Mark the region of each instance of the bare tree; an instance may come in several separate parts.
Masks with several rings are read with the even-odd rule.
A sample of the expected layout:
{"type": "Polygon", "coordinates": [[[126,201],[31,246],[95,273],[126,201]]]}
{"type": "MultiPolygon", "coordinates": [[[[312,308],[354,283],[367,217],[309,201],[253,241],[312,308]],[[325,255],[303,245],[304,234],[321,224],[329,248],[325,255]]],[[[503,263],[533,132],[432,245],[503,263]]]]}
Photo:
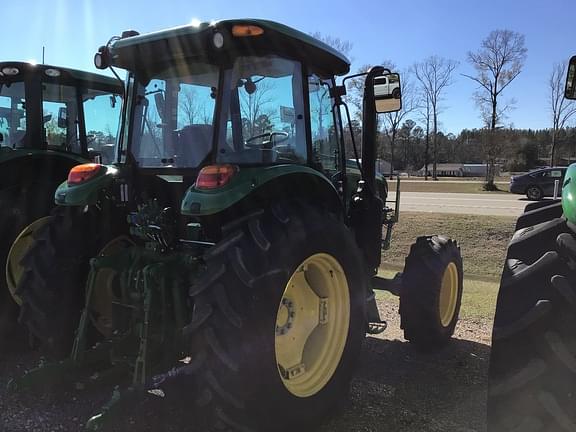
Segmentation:
{"type": "Polygon", "coordinates": [[[397,135],[402,123],[407,117],[411,113],[418,107],[414,83],[409,72],[403,73],[401,78],[402,94],[402,108],[398,111],[384,114],[384,126],[386,135],[388,135],[390,142],[391,153],[390,168],[390,177],[393,177],[394,167],[394,153],[397,135]]]}
{"type": "Polygon", "coordinates": [[[271,93],[275,87],[272,81],[263,80],[258,83],[255,91],[250,93],[246,92],[241,92],[240,97],[240,104],[241,112],[244,124],[244,137],[252,137],[268,131],[262,129],[262,125],[268,125],[268,129],[272,129],[272,123],[276,116],[273,109],[270,105],[274,102],[274,97],[271,93]],[[266,118],[266,122],[259,121],[266,118]]]}
{"type": "Polygon", "coordinates": [[[433,55],[427,58],[422,62],[415,64],[413,68],[416,78],[420,83],[423,92],[429,105],[429,112],[432,116],[433,134],[433,139],[432,143],[433,149],[433,178],[437,180],[437,172],[436,172],[438,152],[437,138],[438,128],[438,115],[440,111],[440,103],[442,99],[442,95],[446,88],[453,83],[452,75],[458,64],[456,61],[433,55]]]}
{"type": "Polygon", "coordinates": [[[429,161],[430,141],[430,120],[431,114],[430,103],[430,99],[427,93],[425,91],[421,93],[421,97],[424,102],[420,105],[422,108],[421,114],[424,120],[426,125],[425,140],[424,165],[424,170],[425,180],[428,180],[429,171],[428,170],[429,161]]]}
{"type": "Polygon", "coordinates": [[[566,76],[566,67],[565,63],[556,63],[553,67],[549,80],[549,98],[550,108],[552,115],[551,145],[550,166],[554,166],[555,162],[555,155],[558,132],[565,127],[570,118],[576,113],[576,102],[564,98],[564,80],[566,76]]]}
{"type": "Polygon", "coordinates": [[[476,72],[474,76],[464,75],[476,82],[479,86],[474,95],[476,103],[480,110],[481,116],[489,132],[486,142],[486,157],[488,165],[485,188],[489,190],[495,189],[494,181],[495,171],[495,162],[500,150],[496,141],[495,132],[505,114],[513,105],[514,101],[499,106],[499,96],[521,72],[527,55],[524,38],[522,34],[508,30],[494,30],[482,41],[480,49],[476,52],[468,52],[468,61],[474,68],[476,72]]]}
{"type": "Polygon", "coordinates": [[[354,44],[347,40],[341,39],[338,37],[327,35],[323,35],[321,32],[317,31],[316,32],[309,34],[316,39],[317,39],[335,49],[351,60],[350,55],[354,44]]]}

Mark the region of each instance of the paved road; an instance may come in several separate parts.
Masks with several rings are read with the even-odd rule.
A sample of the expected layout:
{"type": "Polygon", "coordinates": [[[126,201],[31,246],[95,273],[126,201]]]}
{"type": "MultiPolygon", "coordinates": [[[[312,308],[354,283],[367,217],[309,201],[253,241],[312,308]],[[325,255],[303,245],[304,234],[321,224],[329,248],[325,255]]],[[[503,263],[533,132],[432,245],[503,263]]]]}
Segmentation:
{"type": "MultiPolygon", "coordinates": [[[[433,212],[467,214],[508,216],[518,217],[523,211],[524,207],[531,202],[526,200],[525,196],[512,194],[476,194],[454,193],[412,192],[402,192],[400,211],[433,212]]],[[[395,193],[391,193],[390,199],[395,199],[395,193]]]]}

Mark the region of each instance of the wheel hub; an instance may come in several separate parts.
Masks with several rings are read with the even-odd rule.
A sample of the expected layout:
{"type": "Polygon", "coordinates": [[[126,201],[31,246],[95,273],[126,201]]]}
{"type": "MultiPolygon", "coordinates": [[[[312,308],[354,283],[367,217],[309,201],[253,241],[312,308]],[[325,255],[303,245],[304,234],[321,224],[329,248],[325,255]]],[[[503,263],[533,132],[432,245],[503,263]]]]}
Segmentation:
{"type": "Polygon", "coordinates": [[[18,236],[12,245],[9,252],[6,263],[6,278],[9,291],[14,300],[18,305],[22,306],[22,301],[16,293],[19,283],[25,272],[25,266],[22,265],[21,260],[36,243],[35,234],[45,226],[52,218],[52,216],[48,216],[37,220],[25,228],[18,236]]]}
{"type": "Polygon", "coordinates": [[[309,397],[321,390],[329,381],[337,368],[346,343],[350,318],[350,303],[348,285],[343,269],[335,258],[330,255],[321,253],[313,255],[307,259],[294,271],[285,288],[276,316],[275,350],[279,373],[287,390],[298,397],[309,397]]]}
{"type": "Polygon", "coordinates": [[[448,327],[452,321],[455,313],[458,297],[459,278],[457,266],[454,262],[450,262],[446,268],[443,275],[442,280],[439,303],[440,320],[443,327],[448,327]]]}

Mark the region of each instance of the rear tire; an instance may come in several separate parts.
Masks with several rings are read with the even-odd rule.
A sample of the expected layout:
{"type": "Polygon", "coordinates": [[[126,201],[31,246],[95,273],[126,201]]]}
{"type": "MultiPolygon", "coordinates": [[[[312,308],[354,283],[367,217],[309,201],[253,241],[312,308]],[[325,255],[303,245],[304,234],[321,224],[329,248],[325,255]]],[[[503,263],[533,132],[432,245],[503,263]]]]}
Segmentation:
{"type": "Polygon", "coordinates": [[[552,219],[561,217],[563,212],[562,208],[562,204],[560,200],[546,200],[532,203],[527,205],[523,214],[518,219],[516,225],[516,230],[530,226],[536,225],[552,219]]]}
{"type": "Polygon", "coordinates": [[[543,193],[541,189],[537,186],[529,186],[526,191],[526,195],[528,199],[534,201],[538,201],[542,199],[543,197],[543,193]]]}
{"type": "Polygon", "coordinates": [[[78,208],[59,208],[54,210],[48,222],[33,234],[35,241],[20,261],[26,266],[26,270],[18,282],[17,293],[22,301],[19,321],[26,325],[31,333],[38,338],[41,349],[52,357],[60,358],[69,354],[81,311],[84,305],[85,287],[89,270],[89,262],[113,236],[112,230],[116,227],[112,221],[103,219],[100,213],[90,209],[86,212],[78,208]]]}
{"type": "Polygon", "coordinates": [[[411,247],[410,253],[406,260],[405,268],[403,273],[400,300],[401,327],[404,331],[404,337],[420,348],[427,350],[440,347],[447,343],[453,334],[458,320],[463,288],[463,275],[462,260],[459,248],[455,241],[441,236],[420,236],[411,247]]]}
{"type": "Polygon", "coordinates": [[[8,188],[0,191],[0,352],[5,353],[16,347],[21,348],[25,346],[24,342],[27,338],[23,327],[18,325],[19,307],[10,294],[5,273],[7,257],[13,242],[24,227],[34,220],[49,213],[53,201],[50,192],[44,187],[33,185],[26,188],[8,188]],[[34,189],[37,193],[30,193],[34,189]]]}
{"type": "Polygon", "coordinates": [[[186,374],[193,373],[196,392],[194,414],[204,419],[201,430],[262,431],[309,430],[329,415],[347,394],[364,335],[366,286],[358,249],[351,233],[335,216],[304,205],[274,205],[273,210],[261,211],[226,226],[224,238],[205,254],[206,271],[189,290],[194,305],[192,321],[187,329],[191,334],[190,356],[195,364],[172,382],[182,395],[188,394],[190,387],[184,384],[186,374]],[[295,296],[289,298],[287,293],[302,288],[295,279],[300,272],[307,285],[319,296],[318,287],[344,290],[342,300],[337,296],[327,295],[327,323],[317,323],[306,342],[298,369],[288,368],[299,375],[292,379],[287,378],[291,373],[281,367],[286,341],[298,340],[304,328],[298,318],[311,311],[322,317],[321,311],[295,296]],[[320,336],[325,329],[336,328],[334,344],[320,336]],[[329,350],[342,342],[342,351],[321,357],[324,348],[329,350]],[[322,273],[323,259],[329,266],[322,273]],[[346,297],[349,305],[341,309],[346,297]],[[347,316],[349,325],[341,326],[347,316]],[[300,265],[305,262],[311,262],[307,268],[300,265]]]}
{"type": "Polygon", "coordinates": [[[574,409],[576,401],[576,289],[576,239],[573,231],[568,227],[563,219],[559,218],[516,231],[509,247],[501,281],[494,323],[489,371],[488,432],[519,431],[545,431],[576,430],[576,417],[574,409]]]}

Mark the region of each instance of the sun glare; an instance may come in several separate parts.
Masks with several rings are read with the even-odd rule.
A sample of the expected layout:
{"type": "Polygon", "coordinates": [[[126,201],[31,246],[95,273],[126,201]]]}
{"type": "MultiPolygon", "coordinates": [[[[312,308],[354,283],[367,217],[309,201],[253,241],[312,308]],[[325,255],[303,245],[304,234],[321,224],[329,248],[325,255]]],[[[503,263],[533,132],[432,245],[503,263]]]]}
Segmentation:
{"type": "Polygon", "coordinates": [[[190,23],[193,27],[199,27],[201,23],[201,21],[197,18],[193,18],[190,23]]]}

